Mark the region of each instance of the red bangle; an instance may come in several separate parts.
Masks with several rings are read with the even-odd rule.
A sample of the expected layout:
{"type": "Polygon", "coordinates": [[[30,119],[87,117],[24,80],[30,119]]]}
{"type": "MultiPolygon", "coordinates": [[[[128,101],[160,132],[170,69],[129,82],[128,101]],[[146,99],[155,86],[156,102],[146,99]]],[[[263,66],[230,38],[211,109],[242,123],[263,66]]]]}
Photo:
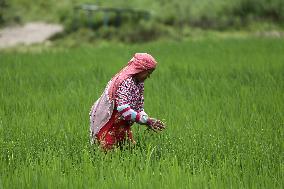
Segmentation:
{"type": "Polygon", "coordinates": [[[124,109],[120,112],[122,114],[131,109],[132,108],[128,107],[124,109]]]}
{"type": "Polygon", "coordinates": [[[140,117],[142,116],[138,113],[137,112],[136,118],[136,122],[140,122],[140,117]]]}

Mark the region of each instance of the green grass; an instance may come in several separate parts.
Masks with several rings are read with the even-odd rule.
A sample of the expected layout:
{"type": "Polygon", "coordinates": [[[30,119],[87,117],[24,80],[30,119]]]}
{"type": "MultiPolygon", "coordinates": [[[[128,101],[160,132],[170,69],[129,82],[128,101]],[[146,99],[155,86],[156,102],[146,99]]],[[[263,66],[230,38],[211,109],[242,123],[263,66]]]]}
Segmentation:
{"type": "Polygon", "coordinates": [[[283,39],[227,39],[179,42],[159,42],[141,45],[123,46],[108,46],[96,48],[86,47],[54,51],[48,50],[38,53],[17,53],[7,52],[0,55],[0,188],[211,188],[284,188],[284,153],[284,52],[283,39]],[[167,130],[158,134],[147,132],[143,126],[133,125],[134,137],[138,143],[135,148],[104,154],[95,147],[89,145],[89,111],[92,104],[100,95],[107,82],[131,57],[137,51],[150,53],[159,61],[159,66],[145,86],[145,108],[150,116],[167,119],[167,130]]]}

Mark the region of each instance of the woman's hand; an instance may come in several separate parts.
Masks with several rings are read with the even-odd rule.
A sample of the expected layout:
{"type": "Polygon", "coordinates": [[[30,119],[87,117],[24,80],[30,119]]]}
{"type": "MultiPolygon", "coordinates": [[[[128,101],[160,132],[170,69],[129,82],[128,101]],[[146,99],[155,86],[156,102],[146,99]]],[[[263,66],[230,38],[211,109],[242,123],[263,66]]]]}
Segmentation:
{"type": "Polygon", "coordinates": [[[166,126],[165,125],[162,121],[154,118],[149,118],[147,122],[147,124],[149,127],[151,129],[156,132],[165,129],[166,126]]]}

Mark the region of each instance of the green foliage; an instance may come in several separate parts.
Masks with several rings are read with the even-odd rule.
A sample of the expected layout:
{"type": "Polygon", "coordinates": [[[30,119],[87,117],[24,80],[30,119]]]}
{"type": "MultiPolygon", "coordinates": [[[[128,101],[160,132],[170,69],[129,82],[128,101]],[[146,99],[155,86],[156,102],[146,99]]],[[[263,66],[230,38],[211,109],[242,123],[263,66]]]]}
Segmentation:
{"type": "Polygon", "coordinates": [[[13,23],[19,23],[21,22],[21,18],[15,14],[11,13],[12,9],[13,9],[9,1],[5,0],[0,0],[0,27],[4,26],[8,23],[12,24],[13,23]]]}
{"type": "Polygon", "coordinates": [[[160,42],[137,45],[112,45],[100,47],[68,48],[37,53],[0,53],[0,80],[0,188],[284,188],[283,170],[284,95],[283,39],[219,39],[182,42],[160,42]],[[138,143],[136,147],[126,147],[123,151],[117,150],[105,154],[95,147],[89,145],[89,111],[92,104],[100,95],[107,82],[118,70],[122,68],[135,52],[146,52],[151,53],[160,63],[151,78],[145,82],[145,109],[150,116],[161,118],[165,118],[167,122],[167,130],[158,134],[148,132],[144,126],[133,125],[134,137],[138,143]]]}
{"type": "Polygon", "coordinates": [[[225,1],[221,0],[178,0],[180,1],[165,0],[149,1],[151,0],[113,1],[108,0],[106,1],[65,0],[61,1],[51,0],[47,1],[43,0],[32,1],[28,0],[10,0],[12,1],[1,0],[0,5],[0,25],[7,23],[18,23],[36,20],[58,22],[62,23],[65,27],[65,33],[61,37],[67,36],[74,33],[86,30],[86,28],[92,30],[91,33],[98,38],[123,41],[124,42],[137,42],[153,40],[167,36],[169,38],[179,38],[183,36],[181,30],[186,27],[192,27],[206,29],[222,30],[247,28],[258,23],[273,23],[269,25],[278,25],[283,28],[284,18],[284,5],[283,0],[229,0],[225,1]],[[109,15],[108,27],[106,27],[105,19],[102,13],[98,13],[90,15],[82,10],[75,11],[74,7],[84,3],[92,3],[103,7],[124,8],[132,8],[138,10],[148,10],[151,14],[149,23],[144,22],[142,18],[134,18],[130,15],[122,14],[120,23],[114,13],[109,15]]]}
{"type": "Polygon", "coordinates": [[[143,21],[143,20],[139,22],[134,24],[125,24],[123,25],[119,28],[109,27],[105,27],[101,28],[98,32],[99,37],[110,39],[116,39],[125,42],[129,43],[136,42],[144,42],[151,41],[157,39],[162,36],[167,34],[167,32],[163,25],[154,23],[155,22],[151,22],[143,21]]]}
{"type": "Polygon", "coordinates": [[[4,10],[7,6],[7,4],[5,0],[0,0],[0,25],[2,25],[5,21],[3,11],[4,13],[4,10]]]}
{"type": "Polygon", "coordinates": [[[68,17],[69,13],[73,11],[74,6],[83,3],[94,3],[101,6],[110,7],[131,8],[148,10],[164,24],[174,25],[178,24],[186,25],[188,24],[206,28],[218,28],[234,26],[236,24],[244,25],[248,23],[253,22],[256,20],[269,20],[273,22],[283,22],[284,16],[284,4],[282,0],[230,0],[226,1],[218,0],[181,0],[177,1],[167,0],[149,1],[151,0],[113,1],[96,1],[74,0],[70,1],[68,0],[58,1],[52,0],[48,1],[42,0],[35,1],[25,0],[11,0],[9,3],[10,14],[20,16],[22,20],[27,21],[25,20],[43,19],[57,21],[64,21],[72,18],[68,17]]]}

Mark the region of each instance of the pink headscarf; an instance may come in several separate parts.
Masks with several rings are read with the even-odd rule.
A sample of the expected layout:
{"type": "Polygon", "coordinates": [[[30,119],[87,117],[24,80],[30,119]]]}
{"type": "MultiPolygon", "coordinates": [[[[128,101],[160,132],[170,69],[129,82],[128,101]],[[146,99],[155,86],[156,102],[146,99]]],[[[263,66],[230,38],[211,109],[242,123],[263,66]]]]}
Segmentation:
{"type": "Polygon", "coordinates": [[[114,98],[114,95],[119,85],[127,78],[140,72],[151,69],[155,69],[156,67],[157,62],[156,61],[150,54],[144,53],[136,53],[134,56],[123,69],[112,78],[108,93],[109,93],[110,100],[114,98]]]}

